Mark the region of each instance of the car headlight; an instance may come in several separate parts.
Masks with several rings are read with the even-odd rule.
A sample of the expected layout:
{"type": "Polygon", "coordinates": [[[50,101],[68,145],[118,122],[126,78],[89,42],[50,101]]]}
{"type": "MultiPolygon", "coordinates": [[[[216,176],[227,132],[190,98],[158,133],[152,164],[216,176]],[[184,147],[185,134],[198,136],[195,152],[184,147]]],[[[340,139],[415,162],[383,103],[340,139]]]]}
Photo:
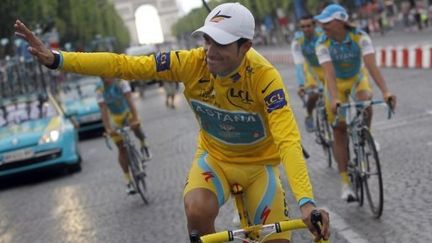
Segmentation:
{"type": "Polygon", "coordinates": [[[39,143],[39,144],[43,144],[55,142],[59,139],[60,135],[60,131],[58,130],[50,130],[52,131],[48,131],[40,138],[39,143]]]}

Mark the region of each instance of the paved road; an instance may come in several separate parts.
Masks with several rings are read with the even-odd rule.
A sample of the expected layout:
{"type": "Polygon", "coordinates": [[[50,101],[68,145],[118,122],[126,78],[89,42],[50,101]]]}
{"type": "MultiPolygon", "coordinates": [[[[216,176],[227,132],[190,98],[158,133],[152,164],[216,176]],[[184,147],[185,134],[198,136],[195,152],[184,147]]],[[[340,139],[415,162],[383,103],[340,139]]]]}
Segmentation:
{"type": "MultiPolygon", "coordinates": [[[[164,94],[162,88],[148,91],[144,100],[138,102],[145,129],[148,135],[154,156],[149,166],[150,205],[144,206],[138,197],[126,196],[121,173],[115,161],[115,154],[107,149],[102,138],[93,138],[82,141],[80,145],[84,161],[82,172],[70,175],[46,173],[30,178],[16,178],[2,183],[0,191],[0,243],[57,242],[187,242],[185,220],[182,201],[182,189],[193,154],[198,126],[184,99],[179,96],[176,102],[177,110],[169,110],[164,105],[164,94]]],[[[293,68],[279,67],[291,95],[291,104],[297,115],[304,142],[311,155],[309,167],[319,205],[328,208],[332,213],[333,242],[427,242],[432,240],[430,228],[432,221],[432,184],[430,180],[432,176],[431,160],[432,154],[432,101],[429,97],[432,93],[431,72],[423,70],[408,70],[384,69],[390,87],[399,96],[399,105],[395,119],[386,122],[384,110],[376,109],[373,132],[381,146],[381,154],[385,187],[385,205],[383,217],[379,220],[372,219],[366,207],[360,208],[354,204],[350,205],[339,200],[339,180],[336,170],[326,168],[322,152],[314,142],[312,136],[304,131],[303,112],[299,99],[295,95],[293,68]]],[[[231,221],[232,206],[229,202],[221,211],[221,215],[217,220],[217,227],[221,228],[231,221]]],[[[304,232],[295,234],[296,242],[310,242],[308,234],[304,232]]],[[[292,214],[299,215],[296,207],[289,195],[292,214]]]]}

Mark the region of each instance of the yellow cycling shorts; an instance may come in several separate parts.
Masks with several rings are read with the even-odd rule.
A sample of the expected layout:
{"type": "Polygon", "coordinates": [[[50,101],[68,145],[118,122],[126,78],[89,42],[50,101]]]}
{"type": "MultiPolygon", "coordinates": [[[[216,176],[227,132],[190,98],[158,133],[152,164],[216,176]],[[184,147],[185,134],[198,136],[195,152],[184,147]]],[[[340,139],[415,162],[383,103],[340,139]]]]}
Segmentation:
{"type": "MultiPolygon", "coordinates": [[[[373,92],[369,81],[368,76],[366,69],[362,68],[361,73],[351,78],[347,79],[342,79],[336,78],[337,95],[339,100],[342,103],[348,102],[349,97],[351,94],[354,95],[359,92],[364,91],[373,92]]],[[[330,98],[329,97],[327,87],[325,92],[326,96],[325,101],[326,105],[327,119],[329,122],[333,122],[335,118],[335,114],[331,110],[330,98]]]]}
{"type": "Polygon", "coordinates": [[[308,64],[305,62],[303,67],[305,76],[305,86],[304,86],[306,90],[318,87],[318,82],[321,82],[322,85],[324,85],[324,81],[325,79],[324,74],[324,70],[320,67],[313,67],[308,64]]]}
{"type": "MultiPolygon", "coordinates": [[[[126,124],[132,119],[132,113],[129,111],[126,112],[121,114],[111,114],[110,119],[111,117],[111,122],[114,127],[122,127],[126,124]]],[[[115,144],[121,141],[122,139],[120,135],[111,135],[111,138],[115,144]]]]}
{"type": "MultiPolygon", "coordinates": [[[[285,200],[285,196],[279,176],[279,170],[277,165],[253,165],[228,163],[214,160],[205,150],[198,149],[191,167],[184,190],[184,195],[193,190],[199,188],[204,188],[213,192],[216,196],[220,207],[227,201],[230,195],[231,185],[238,184],[243,187],[243,200],[249,217],[249,221],[253,224],[260,224],[271,223],[288,219],[288,208],[285,200]]],[[[291,235],[289,231],[269,236],[268,239],[290,239],[291,235]]]]}

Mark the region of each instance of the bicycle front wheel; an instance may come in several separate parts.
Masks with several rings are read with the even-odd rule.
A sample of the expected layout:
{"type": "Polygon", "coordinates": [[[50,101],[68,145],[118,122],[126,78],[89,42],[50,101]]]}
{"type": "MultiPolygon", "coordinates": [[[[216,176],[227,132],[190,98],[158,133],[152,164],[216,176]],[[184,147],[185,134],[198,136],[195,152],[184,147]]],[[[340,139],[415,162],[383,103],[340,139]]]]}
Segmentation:
{"type": "Polygon", "coordinates": [[[332,146],[333,140],[332,129],[329,124],[327,120],[325,109],[324,107],[317,107],[316,110],[316,134],[318,142],[322,146],[324,154],[328,164],[328,168],[332,166],[332,146]]]}
{"type": "Polygon", "coordinates": [[[374,140],[370,132],[366,127],[362,131],[364,142],[363,148],[364,152],[362,171],[365,193],[367,197],[369,204],[371,210],[375,218],[379,218],[382,214],[384,201],[383,184],[380,163],[374,140]]]}
{"type": "Polygon", "coordinates": [[[146,179],[145,166],[142,162],[142,161],[141,157],[139,153],[136,149],[132,149],[129,153],[129,165],[134,183],[135,188],[140,195],[145,204],[149,204],[147,187],[145,179],[146,179]]]}

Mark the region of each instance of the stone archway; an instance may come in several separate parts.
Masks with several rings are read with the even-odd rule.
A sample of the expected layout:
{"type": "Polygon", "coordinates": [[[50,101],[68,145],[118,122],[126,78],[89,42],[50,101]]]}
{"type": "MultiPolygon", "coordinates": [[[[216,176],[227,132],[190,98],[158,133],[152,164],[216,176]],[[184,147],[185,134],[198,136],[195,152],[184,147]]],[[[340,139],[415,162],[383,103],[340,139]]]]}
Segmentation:
{"type": "Polygon", "coordinates": [[[113,0],[116,9],[128,28],[131,36],[131,45],[137,45],[139,44],[135,21],[135,14],[138,8],[143,5],[151,5],[155,7],[158,11],[163,33],[164,40],[169,42],[175,40],[171,32],[171,26],[177,21],[179,14],[179,9],[176,0],[113,0]]]}

